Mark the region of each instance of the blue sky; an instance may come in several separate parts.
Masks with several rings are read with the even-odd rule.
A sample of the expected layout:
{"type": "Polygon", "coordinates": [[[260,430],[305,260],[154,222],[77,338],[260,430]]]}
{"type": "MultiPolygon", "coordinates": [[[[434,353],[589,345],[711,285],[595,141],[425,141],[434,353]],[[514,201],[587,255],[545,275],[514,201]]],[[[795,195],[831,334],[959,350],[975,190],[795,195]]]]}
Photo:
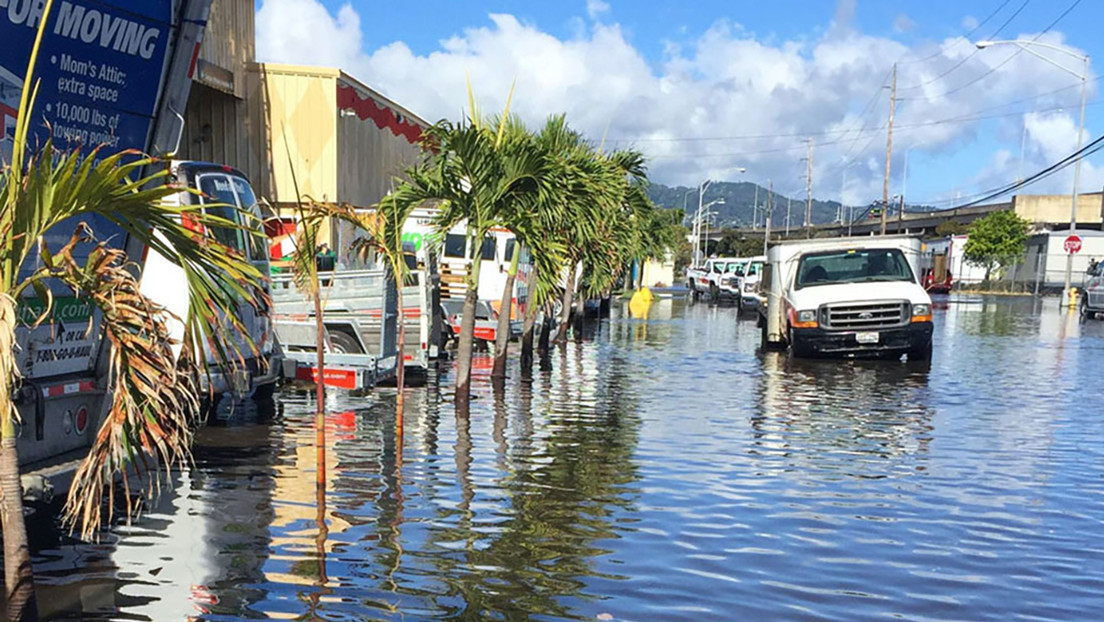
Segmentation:
{"type": "MultiPolygon", "coordinates": [[[[904,187],[904,151],[908,151],[907,198],[941,206],[1015,179],[1020,173],[1021,139],[1026,135],[1023,173],[1033,172],[1071,152],[1076,138],[1077,80],[1059,70],[1007,47],[976,53],[961,36],[976,28],[972,39],[991,37],[1034,38],[1075,0],[896,1],[870,0],[765,2],[620,0],[564,2],[427,0],[396,5],[360,0],[266,0],[258,3],[258,50],[263,60],[338,65],[430,120],[459,114],[464,104],[463,80],[469,73],[485,108],[500,106],[512,80],[518,80],[515,110],[533,124],[558,111],[591,136],[626,141],[653,156],[653,177],[665,183],[693,184],[704,177],[774,182],[782,192],[804,187],[804,134],[814,134],[814,195],[839,199],[846,167],[848,203],[864,203],[880,196],[888,94],[880,89],[894,60],[902,59],[892,194],[904,187]]],[[[1104,59],[1097,31],[1104,15],[1104,3],[1084,0],[1039,40],[1104,59]]],[[[1102,120],[1094,79],[1090,86],[1086,139],[1097,137],[1102,120]]],[[[1082,190],[1099,190],[1104,174],[1091,158],[1082,172],[1082,190]]],[[[1032,187],[1037,192],[1068,192],[1071,170],[1032,187]]],[[[1058,53],[1052,59],[1079,70],[1078,61],[1058,53]]]]}

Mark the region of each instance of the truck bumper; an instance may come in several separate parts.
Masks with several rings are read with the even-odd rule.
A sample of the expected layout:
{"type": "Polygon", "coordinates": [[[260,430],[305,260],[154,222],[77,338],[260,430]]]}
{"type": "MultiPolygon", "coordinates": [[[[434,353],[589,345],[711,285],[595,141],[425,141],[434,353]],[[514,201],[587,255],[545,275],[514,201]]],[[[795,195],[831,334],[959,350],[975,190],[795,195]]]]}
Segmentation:
{"type": "Polygon", "coordinates": [[[809,356],[835,356],[874,357],[922,350],[928,347],[932,339],[933,327],[931,322],[917,322],[901,327],[870,332],[878,332],[878,341],[874,343],[860,343],[857,338],[858,333],[853,331],[831,331],[818,328],[794,329],[792,333],[793,342],[791,346],[794,352],[809,356]]]}
{"type": "Polygon", "coordinates": [[[200,384],[201,394],[220,395],[226,393],[235,393],[241,396],[252,395],[257,389],[277,382],[283,373],[283,353],[277,349],[265,357],[266,366],[262,366],[257,358],[253,358],[246,360],[244,369],[233,371],[226,370],[219,366],[213,365],[209,366],[207,373],[200,373],[200,384]]]}

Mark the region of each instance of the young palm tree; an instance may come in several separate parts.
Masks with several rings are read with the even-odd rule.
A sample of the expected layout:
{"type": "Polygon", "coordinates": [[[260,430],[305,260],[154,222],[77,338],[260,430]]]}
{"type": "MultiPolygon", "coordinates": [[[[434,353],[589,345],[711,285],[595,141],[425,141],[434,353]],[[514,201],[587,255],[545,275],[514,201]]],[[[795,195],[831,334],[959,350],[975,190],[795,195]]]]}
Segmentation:
{"type": "MultiPolygon", "coordinates": [[[[571,214],[557,231],[566,245],[566,286],[564,290],[559,329],[556,340],[562,343],[566,340],[571,309],[580,280],[585,280],[587,294],[598,294],[607,290],[618,277],[625,261],[625,247],[629,244],[638,224],[632,217],[631,205],[633,181],[644,181],[643,157],[637,152],[628,150],[605,154],[582,145],[572,159],[576,168],[571,214]],[[585,278],[576,279],[581,274],[585,278]]],[[[579,298],[577,314],[581,318],[584,299],[579,298]]]]}
{"type": "MultiPolygon", "coordinates": [[[[241,300],[262,305],[261,275],[246,259],[193,229],[198,224],[204,231],[237,225],[204,212],[201,205],[170,206],[161,200],[181,189],[162,184],[166,170],[142,176],[156,162],[130,150],[101,158],[99,149],[86,153],[58,151],[49,140],[31,157],[26,149],[33,103],[31,77],[37,55],[37,43],[30,59],[27,84],[19,107],[11,162],[0,167],[0,527],[3,533],[7,621],[37,618],[32,571],[23,512],[16,441],[16,411],[11,397],[20,380],[15,355],[18,305],[34,295],[45,306],[36,323],[48,322],[53,310],[53,291],[63,285],[101,311],[103,332],[110,345],[108,387],[111,403],[87,457],[76,473],[64,509],[63,522],[90,539],[102,524],[104,492],[114,501],[114,476],[122,472],[129,519],[131,484],[125,473],[138,474],[138,489],[152,494],[166,469],[186,463],[199,406],[198,365],[205,355],[206,337],[241,328],[233,312],[241,300]],[[189,285],[189,311],[180,355],[174,355],[168,327],[169,313],[140,294],[138,279],[123,251],[96,242],[96,232],[81,224],[62,248],[49,248],[45,235],[64,221],[92,215],[102,216],[182,268],[189,285]],[[75,255],[77,244],[95,243],[84,262],[75,255]]],[[[114,504],[107,503],[108,520],[114,504]]]]}
{"type": "MultiPolygon", "coordinates": [[[[410,277],[402,242],[403,227],[416,207],[423,201],[415,186],[400,183],[395,191],[388,195],[370,211],[360,211],[348,205],[312,204],[308,210],[307,220],[318,222],[324,219],[337,219],[349,223],[364,233],[366,237],[355,239],[351,250],[367,262],[374,252],[387,266],[396,284],[399,315],[397,342],[398,357],[396,373],[397,396],[396,411],[396,425],[401,437],[404,378],[405,323],[402,309],[404,305],[402,294],[403,286],[410,277]]],[[[417,175],[419,168],[416,164],[406,172],[417,175]]]]}

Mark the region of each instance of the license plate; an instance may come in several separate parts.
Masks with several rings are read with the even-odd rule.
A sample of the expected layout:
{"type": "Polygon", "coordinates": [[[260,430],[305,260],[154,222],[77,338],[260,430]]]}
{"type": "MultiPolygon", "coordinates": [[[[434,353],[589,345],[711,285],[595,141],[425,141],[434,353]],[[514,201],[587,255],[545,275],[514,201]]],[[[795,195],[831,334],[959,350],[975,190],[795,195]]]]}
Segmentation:
{"type": "Polygon", "coordinates": [[[880,336],[878,332],[859,332],[855,335],[857,343],[862,344],[875,344],[879,342],[880,336]]]}

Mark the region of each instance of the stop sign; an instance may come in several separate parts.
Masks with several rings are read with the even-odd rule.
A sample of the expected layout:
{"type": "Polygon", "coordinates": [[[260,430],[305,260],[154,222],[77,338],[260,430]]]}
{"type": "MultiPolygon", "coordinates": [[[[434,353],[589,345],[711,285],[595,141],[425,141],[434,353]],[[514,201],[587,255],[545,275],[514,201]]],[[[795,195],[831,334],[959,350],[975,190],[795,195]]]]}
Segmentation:
{"type": "Polygon", "coordinates": [[[1082,245],[1082,238],[1077,235],[1069,235],[1064,242],[1064,248],[1066,252],[1071,254],[1080,252],[1082,245]]]}

